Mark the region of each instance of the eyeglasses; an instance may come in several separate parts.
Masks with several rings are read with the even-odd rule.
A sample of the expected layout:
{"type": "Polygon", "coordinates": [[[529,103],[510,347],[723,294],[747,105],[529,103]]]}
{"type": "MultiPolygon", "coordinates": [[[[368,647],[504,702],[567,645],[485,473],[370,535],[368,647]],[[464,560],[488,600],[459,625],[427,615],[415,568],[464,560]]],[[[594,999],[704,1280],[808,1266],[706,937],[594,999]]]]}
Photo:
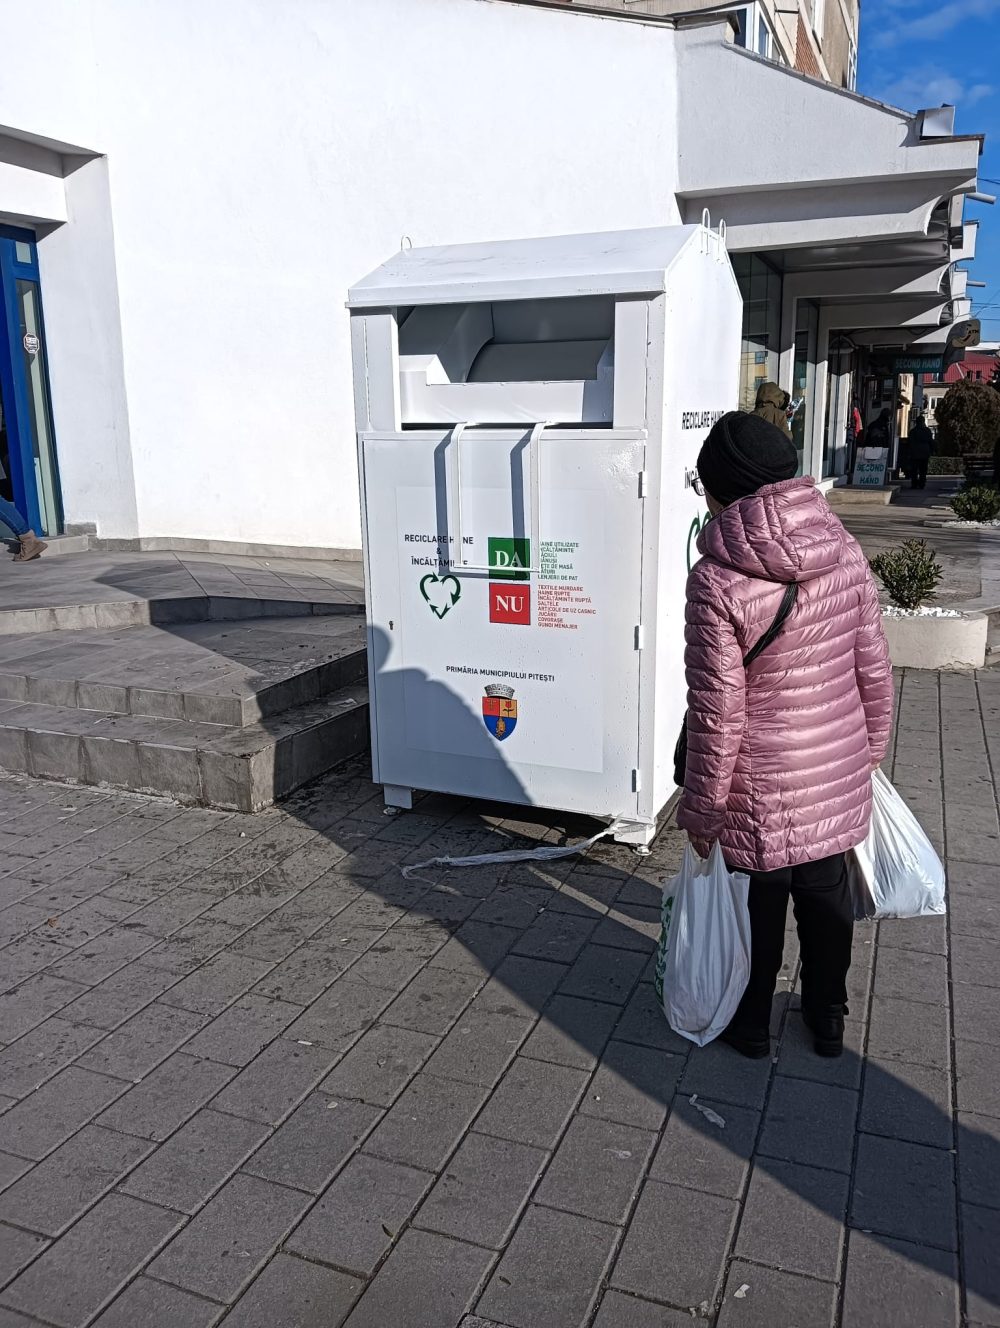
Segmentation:
{"type": "Polygon", "coordinates": [[[697,496],[701,497],[705,497],[705,490],[703,482],[697,472],[693,472],[691,478],[691,486],[697,496]]]}

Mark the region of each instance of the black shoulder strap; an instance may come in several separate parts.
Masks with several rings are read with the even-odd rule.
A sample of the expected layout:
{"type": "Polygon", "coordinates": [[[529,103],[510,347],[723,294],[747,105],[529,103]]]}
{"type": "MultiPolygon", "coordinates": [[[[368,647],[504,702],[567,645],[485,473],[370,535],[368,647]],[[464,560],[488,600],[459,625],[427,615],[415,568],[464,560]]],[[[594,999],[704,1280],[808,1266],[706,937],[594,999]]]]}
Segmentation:
{"type": "Polygon", "coordinates": [[[782,601],[776,616],[768,629],[745,656],[743,661],[744,667],[748,666],[775,640],[788,617],[796,601],[798,588],[798,584],[794,582],[786,585],[782,601]]]}

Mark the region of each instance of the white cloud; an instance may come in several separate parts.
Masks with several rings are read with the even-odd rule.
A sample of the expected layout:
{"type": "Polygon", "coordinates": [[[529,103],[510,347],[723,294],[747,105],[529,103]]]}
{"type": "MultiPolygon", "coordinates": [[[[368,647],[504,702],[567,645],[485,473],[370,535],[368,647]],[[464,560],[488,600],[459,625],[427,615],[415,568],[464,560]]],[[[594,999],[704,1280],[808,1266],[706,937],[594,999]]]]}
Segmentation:
{"type": "Polygon", "coordinates": [[[914,16],[912,7],[904,10],[895,8],[892,17],[869,38],[869,45],[876,49],[883,49],[913,40],[924,40],[940,37],[967,21],[985,19],[1000,15],[1000,0],[946,0],[946,3],[914,16]]]}
{"type": "Polygon", "coordinates": [[[903,76],[875,85],[873,92],[878,99],[899,107],[910,110],[947,104],[968,108],[993,95],[995,88],[984,82],[970,83],[935,66],[923,66],[911,69],[903,76]]]}
{"type": "Polygon", "coordinates": [[[992,85],[984,83],[976,83],[964,93],[961,99],[963,106],[970,106],[990,97],[994,94],[995,90],[992,85]]]}

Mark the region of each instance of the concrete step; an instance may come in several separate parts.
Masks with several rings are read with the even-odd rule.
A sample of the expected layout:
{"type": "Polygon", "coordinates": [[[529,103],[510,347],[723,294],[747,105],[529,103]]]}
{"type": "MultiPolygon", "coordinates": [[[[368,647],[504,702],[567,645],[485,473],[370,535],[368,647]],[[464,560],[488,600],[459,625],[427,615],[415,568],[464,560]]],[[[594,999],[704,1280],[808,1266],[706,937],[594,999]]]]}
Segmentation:
{"type": "Polygon", "coordinates": [[[858,487],[837,485],[826,490],[826,496],[831,507],[835,509],[865,510],[890,505],[900,490],[900,485],[890,485],[879,488],[866,489],[858,487]]]}
{"type": "Polygon", "coordinates": [[[312,702],[240,727],[11,700],[0,702],[0,768],[42,777],[168,795],[180,801],[245,812],[259,811],[368,746],[368,702],[366,685],[355,682],[312,702]]]}
{"type": "Polygon", "coordinates": [[[0,769],[161,794],[192,803],[250,812],[259,810],[365,748],[368,740],[365,619],[354,606],[339,606],[334,614],[203,621],[0,636],[0,769]]]}
{"type": "MultiPolygon", "coordinates": [[[[47,547],[43,557],[48,559],[53,557],[88,553],[90,546],[89,536],[72,533],[59,536],[42,536],[47,547]]],[[[0,539],[0,543],[8,550],[13,561],[20,548],[20,541],[5,535],[0,539]]],[[[32,569],[36,560],[33,560],[32,569]]]]}
{"type": "Polygon", "coordinates": [[[62,555],[79,554],[89,552],[90,542],[88,535],[74,534],[65,534],[61,536],[45,537],[48,548],[43,556],[49,558],[62,555]]]}
{"type": "Polygon", "coordinates": [[[267,618],[263,620],[185,623],[164,627],[138,626],[117,630],[60,631],[0,637],[0,699],[95,711],[243,727],[366,678],[366,620],[355,612],[315,618],[267,618]]]}
{"type": "Polygon", "coordinates": [[[227,622],[270,617],[299,617],[355,615],[363,611],[363,605],[335,601],[231,595],[170,594],[161,597],[106,599],[91,603],[72,603],[0,609],[0,636],[94,629],[104,630],[146,625],[168,626],[188,623],[227,622]]]}

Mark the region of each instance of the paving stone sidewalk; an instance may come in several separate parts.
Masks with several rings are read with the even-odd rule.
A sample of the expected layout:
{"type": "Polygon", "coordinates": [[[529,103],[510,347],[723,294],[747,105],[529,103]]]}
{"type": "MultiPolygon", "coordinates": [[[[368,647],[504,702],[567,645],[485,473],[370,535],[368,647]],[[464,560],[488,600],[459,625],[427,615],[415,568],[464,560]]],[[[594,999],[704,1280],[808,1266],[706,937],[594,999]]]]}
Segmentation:
{"type": "Polygon", "coordinates": [[[959,479],[931,477],[927,489],[915,491],[904,485],[892,505],[877,507],[846,507],[837,509],[849,531],[858,539],[869,558],[882,551],[898,547],[906,540],[924,540],[937,556],[943,571],[943,578],[935,597],[936,604],[970,610],[991,611],[1000,606],[1000,541],[996,531],[970,529],[942,524],[955,518],[948,502],[961,485],[959,479]]]}
{"type": "Polygon", "coordinates": [[[554,864],[425,871],[407,881],[398,868],[441,853],[483,852],[585,835],[590,823],[427,796],[412,813],[390,820],[359,762],[254,819],[10,777],[0,787],[0,1328],[210,1328],[680,1328],[868,1328],[1000,1325],[1000,1005],[997,766],[1000,756],[1000,671],[974,677],[910,673],[902,677],[894,778],[950,861],[950,917],[858,928],[847,1054],[832,1063],[813,1056],[798,1019],[792,935],[774,1020],[775,1060],[749,1063],[719,1044],[697,1051],[671,1033],[656,1007],[651,972],[661,881],[680,861],[681,836],[667,827],[646,859],[610,845],[554,864]]]}

